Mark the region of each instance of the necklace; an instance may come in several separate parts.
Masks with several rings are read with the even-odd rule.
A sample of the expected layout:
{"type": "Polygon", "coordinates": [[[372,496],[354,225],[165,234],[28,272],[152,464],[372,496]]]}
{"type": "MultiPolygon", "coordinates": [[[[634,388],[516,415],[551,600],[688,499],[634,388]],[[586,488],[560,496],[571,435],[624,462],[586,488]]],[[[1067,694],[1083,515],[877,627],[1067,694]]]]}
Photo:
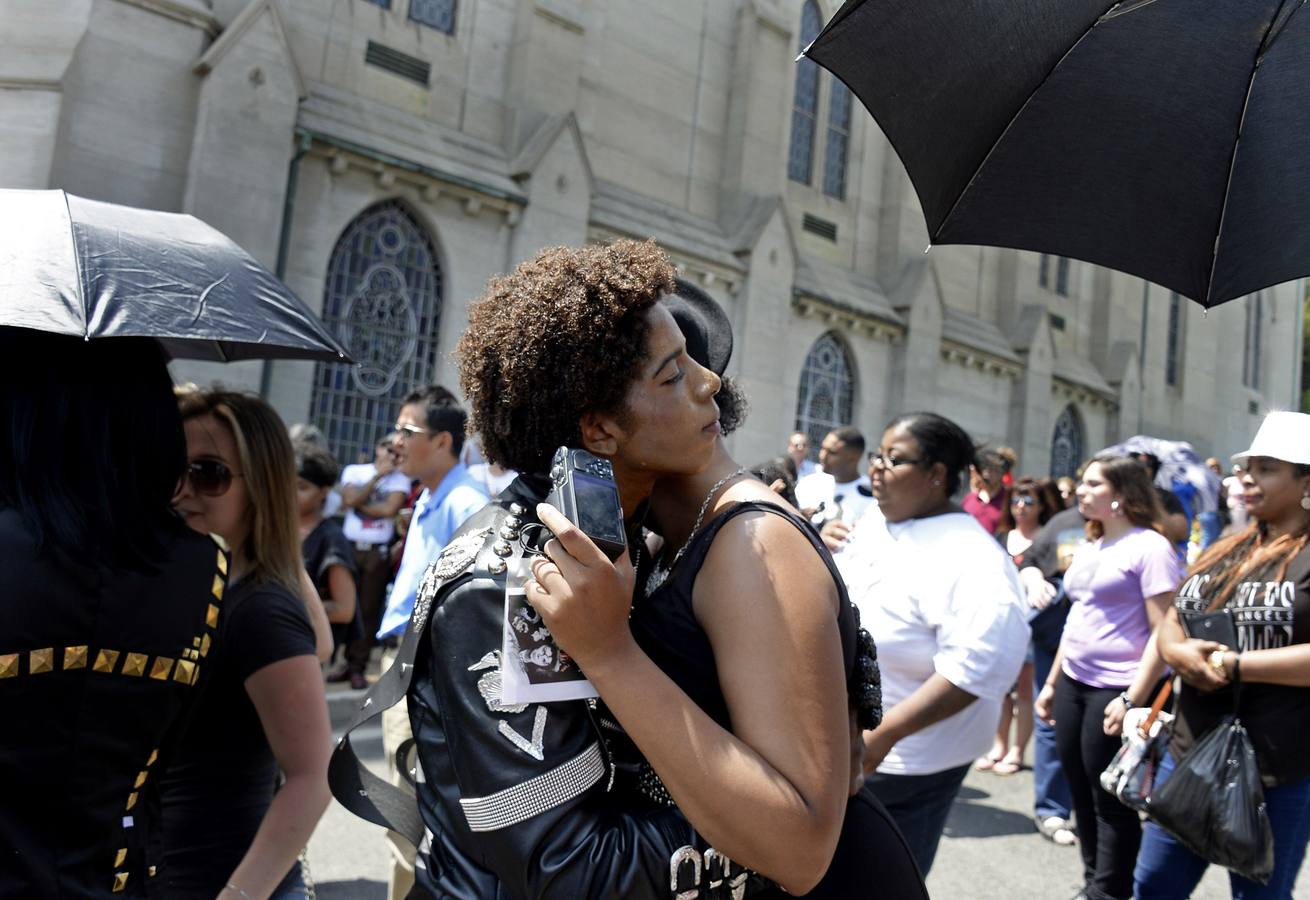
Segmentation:
{"type": "Polygon", "coordinates": [[[664,554],[656,563],[646,583],[645,594],[649,596],[661,587],[673,569],[685,553],[693,537],[701,527],[705,516],[716,494],[729,482],[748,472],[744,466],[739,468],[720,479],[709,489],[687,538],[666,567],[663,563],[664,554]]]}

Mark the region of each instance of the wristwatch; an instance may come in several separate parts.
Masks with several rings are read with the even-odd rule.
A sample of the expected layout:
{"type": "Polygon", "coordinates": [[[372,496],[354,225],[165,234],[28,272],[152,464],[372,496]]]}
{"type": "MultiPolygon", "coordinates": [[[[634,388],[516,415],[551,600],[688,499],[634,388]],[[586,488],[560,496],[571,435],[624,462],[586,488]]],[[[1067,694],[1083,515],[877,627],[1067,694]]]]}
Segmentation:
{"type": "Polygon", "coordinates": [[[1131,699],[1127,691],[1120,692],[1119,698],[1123,703],[1126,711],[1133,709],[1135,705],[1131,699]]]}

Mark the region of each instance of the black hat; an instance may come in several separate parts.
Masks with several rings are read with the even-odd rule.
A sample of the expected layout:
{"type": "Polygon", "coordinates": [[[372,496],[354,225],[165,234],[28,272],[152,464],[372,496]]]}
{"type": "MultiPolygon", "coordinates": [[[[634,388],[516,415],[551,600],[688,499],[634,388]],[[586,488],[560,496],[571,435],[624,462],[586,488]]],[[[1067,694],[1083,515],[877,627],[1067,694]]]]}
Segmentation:
{"type": "Polygon", "coordinates": [[[688,354],[699,364],[722,376],[731,358],[733,343],[731,324],[722,307],[704,291],[682,278],[676,278],[674,293],[665,296],[661,301],[675,319],[686,340],[688,354]]]}

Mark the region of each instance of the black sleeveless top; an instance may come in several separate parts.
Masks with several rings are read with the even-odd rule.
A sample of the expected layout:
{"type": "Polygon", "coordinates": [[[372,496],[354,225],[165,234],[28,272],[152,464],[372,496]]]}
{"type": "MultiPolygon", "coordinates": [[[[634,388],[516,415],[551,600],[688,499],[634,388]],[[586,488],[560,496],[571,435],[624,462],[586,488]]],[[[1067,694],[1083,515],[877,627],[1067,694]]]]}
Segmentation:
{"type": "Polygon", "coordinates": [[[763,512],[780,516],[793,524],[810,542],[829,570],[839,593],[838,627],[840,631],[845,672],[855,674],[859,628],[856,610],[849,600],[845,586],[826,547],[814,529],[798,515],[775,504],[758,501],[737,503],[712,520],[690,537],[685,553],[669,574],[667,580],[648,596],[638,589],[630,620],[631,629],[638,644],[667,675],[720,726],[731,730],[730,716],[719,683],[712,645],[695,616],[693,605],[693,588],[703,563],[719,531],[737,516],[752,512],[763,512]]]}
{"type": "MultiPolygon", "coordinates": [[[[712,645],[695,617],[692,598],[695,581],[718,532],[737,516],[756,511],[780,516],[793,524],[807,538],[827,567],[839,592],[838,622],[850,698],[859,711],[864,728],[873,728],[881,714],[881,699],[873,641],[859,627],[858,616],[830,554],[815,530],[803,518],[782,507],[768,502],[748,501],[732,506],[690,537],[685,553],[663,583],[647,597],[639,588],[629,621],[636,641],[658,666],[719,725],[731,731],[730,715],[719,683],[712,645]]],[[[804,897],[815,900],[858,900],[863,897],[927,899],[927,892],[907,844],[885,809],[866,787],[848,801],[842,832],[827,874],[818,886],[804,897]]],[[[652,770],[643,760],[625,774],[634,779],[626,784],[620,764],[619,790],[634,790],[651,803],[673,805],[652,770]]],[[[765,900],[787,896],[779,890],[751,896],[765,900]]],[[[619,730],[604,710],[601,724],[619,730]]],[[[648,571],[639,572],[639,584],[644,584],[648,571]]],[[[628,752],[636,751],[627,741],[628,752]]]]}

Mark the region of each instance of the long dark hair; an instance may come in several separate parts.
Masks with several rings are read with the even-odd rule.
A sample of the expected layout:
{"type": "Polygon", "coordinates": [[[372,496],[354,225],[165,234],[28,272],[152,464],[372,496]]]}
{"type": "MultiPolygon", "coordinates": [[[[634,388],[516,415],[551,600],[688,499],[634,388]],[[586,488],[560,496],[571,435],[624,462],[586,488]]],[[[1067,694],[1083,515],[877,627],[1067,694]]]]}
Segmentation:
{"type": "MultiPolygon", "coordinates": [[[[1098,456],[1089,462],[1098,464],[1106,481],[1119,494],[1120,504],[1119,512],[1133,525],[1154,530],[1162,533],[1163,511],[1149,472],[1144,465],[1131,457],[1119,456],[1098,456]]],[[[1105,533],[1101,522],[1089,519],[1086,524],[1086,533],[1091,540],[1099,539],[1105,533]]]]}
{"type": "Polygon", "coordinates": [[[115,338],[95,340],[0,326],[0,506],[16,510],[39,553],[50,553],[102,570],[153,568],[164,561],[166,531],[185,529],[170,506],[186,464],[185,440],[162,345],[149,338],[115,338]]]}
{"type": "Polygon", "coordinates": [[[1017,526],[1012,513],[1012,505],[1016,497],[1027,497],[1036,503],[1037,507],[1039,525],[1043,525],[1060,509],[1051,499],[1050,494],[1044,483],[1029,477],[1019,479],[1011,488],[1002,519],[1001,529],[1005,531],[1014,530],[1017,526]]]}

